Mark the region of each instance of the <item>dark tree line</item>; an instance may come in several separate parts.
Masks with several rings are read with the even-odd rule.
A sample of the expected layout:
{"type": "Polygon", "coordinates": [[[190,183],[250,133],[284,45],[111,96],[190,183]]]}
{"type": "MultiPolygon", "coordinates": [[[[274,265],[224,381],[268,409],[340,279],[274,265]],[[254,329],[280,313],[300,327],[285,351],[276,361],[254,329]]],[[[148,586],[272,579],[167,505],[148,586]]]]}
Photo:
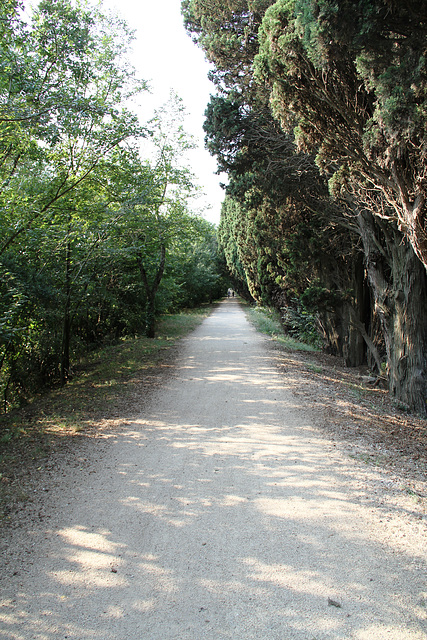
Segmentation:
{"type": "Polygon", "coordinates": [[[391,393],[410,408],[425,414],[427,395],[427,357],[426,94],[427,3],[387,0],[230,0],[226,3],[183,0],[182,9],[186,28],[213,64],[211,75],[217,90],[206,110],[206,142],[230,180],[218,235],[232,276],[256,299],[278,307],[314,313],[327,348],[353,366],[367,361],[378,373],[387,376],[391,393]]]}

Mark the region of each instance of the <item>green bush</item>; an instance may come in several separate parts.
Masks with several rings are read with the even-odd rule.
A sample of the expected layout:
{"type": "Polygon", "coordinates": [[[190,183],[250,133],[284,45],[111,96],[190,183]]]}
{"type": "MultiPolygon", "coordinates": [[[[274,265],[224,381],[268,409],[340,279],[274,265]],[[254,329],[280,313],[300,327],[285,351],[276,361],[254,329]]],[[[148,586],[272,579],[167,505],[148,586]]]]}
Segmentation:
{"type": "Polygon", "coordinates": [[[286,333],[293,338],[315,347],[320,347],[320,338],[317,326],[316,316],[308,311],[296,300],[293,305],[282,309],[282,324],[286,333]]]}
{"type": "Polygon", "coordinates": [[[312,351],[317,350],[317,345],[311,343],[307,343],[293,336],[285,334],[279,313],[274,310],[264,307],[256,307],[248,311],[248,317],[257,330],[270,336],[282,345],[286,349],[294,351],[312,351]]]}

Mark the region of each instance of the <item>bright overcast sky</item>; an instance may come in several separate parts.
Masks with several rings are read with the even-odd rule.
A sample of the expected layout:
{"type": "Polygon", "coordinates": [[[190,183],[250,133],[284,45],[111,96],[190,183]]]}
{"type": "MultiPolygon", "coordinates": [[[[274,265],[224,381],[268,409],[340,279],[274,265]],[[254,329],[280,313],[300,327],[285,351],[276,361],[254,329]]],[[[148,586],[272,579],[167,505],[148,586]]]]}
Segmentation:
{"type": "Polygon", "coordinates": [[[206,195],[202,202],[212,206],[211,210],[205,214],[208,220],[218,223],[224,192],[219,183],[225,179],[215,174],[216,162],[204,148],[204,133],[202,128],[205,110],[211,93],[214,93],[214,87],[207,77],[209,67],[202,51],[195,45],[185,31],[180,10],[180,0],[103,0],[103,5],[112,9],[121,16],[136,33],[136,39],[133,44],[134,53],[132,62],[141,78],[148,81],[153,95],[143,94],[141,101],[141,121],[148,120],[155,109],[166,102],[172,89],[181,97],[189,114],[185,124],[186,130],[195,136],[199,148],[189,153],[190,167],[198,179],[198,183],[206,195]]]}

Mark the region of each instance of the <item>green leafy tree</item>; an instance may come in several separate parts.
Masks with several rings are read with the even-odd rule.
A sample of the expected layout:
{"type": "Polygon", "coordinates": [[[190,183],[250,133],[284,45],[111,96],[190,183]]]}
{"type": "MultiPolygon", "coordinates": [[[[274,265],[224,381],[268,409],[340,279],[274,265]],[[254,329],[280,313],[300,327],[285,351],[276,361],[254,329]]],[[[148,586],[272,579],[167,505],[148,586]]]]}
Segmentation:
{"type": "Polygon", "coordinates": [[[97,11],[77,8],[68,0],[42,0],[34,14],[29,27],[17,23],[2,60],[3,70],[0,85],[0,166],[2,185],[0,191],[1,241],[0,254],[39,217],[46,216],[54,205],[87,178],[102,158],[126,139],[143,134],[135,116],[121,106],[133,94],[144,89],[146,85],[136,80],[134,72],[122,59],[132,37],[124,24],[106,18],[97,11]]]}
{"type": "Polygon", "coordinates": [[[225,265],[220,256],[217,238],[217,229],[213,224],[201,217],[195,217],[192,221],[192,232],[176,239],[170,259],[177,288],[177,307],[184,307],[191,308],[201,304],[210,303],[222,297],[227,287],[228,282],[225,265]]]}
{"type": "Polygon", "coordinates": [[[167,265],[167,256],[179,238],[190,237],[194,231],[194,217],[191,212],[190,203],[196,192],[193,182],[193,177],[184,164],[183,158],[187,150],[193,147],[192,139],[183,131],[182,120],[184,110],[181,99],[172,94],[168,103],[157,111],[148,124],[151,133],[149,141],[144,148],[144,152],[149,158],[144,162],[135,164],[133,175],[129,180],[130,187],[124,207],[126,214],[118,231],[121,249],[135,260],[146,298],[145,329],[147,337],[155,337],[156,311],[156,299],[167,265]]]}
{"type": "MultiPolygon", "coordinates": [[[[84,191],[85,185],[98,167],[121,145],[144,134],[134,115],[124,109],[121,103],[137,92],[144,90],[146,84],[138,82],[124,55],[132,36],[125,25],[92,9],[83,9],[66,0],[45,1],[39,4],[28,25],[20,20],[17,3],[2,3],[0,18],[1,75],[0,79],[0,269],[3,275],[0,326],[0,356],[2,384],[5,390],[5,407],[8,389],[30,387],[29,377],[45,379],[57,373],[59,353],[63,380],[68,376],[71,326],[88,281],[87,269],[88,257],[99,242],[100,231],[93,228],[95,206],[84,191]]],[[[106,209],[105,188],[101,208],[106,209]]]]}
{"type": "MultiPolygon", "coordinates": [[[[360,331],[354,331],[349,319],[350,315],[357,316],[360,330],[363,324],[361,318],[367,315],[363,305],[359,304],[360,296],[349,296],[347,292],[364,282],[357,240],[352,231],[349,235],[349,242],[341,242],[350,225],[329,198],[325,181],[320,175],[311,155],[297,151],[293,133],[284,131],[273,119],[269,107],[269,92],[254,81],[252,66],[259,45],[257,34],[264,12],[271,2],[231,2],[226,5],[186,2],[182,7],[187,28],[215,66],[212,74],[221,94],[212,97],[207,109],[205,126],[207,147],[218,159],[218,170],[227,172],[229,179],[228,193],[235,201],[223,209],[223,215],[228,218],[238,199],[240,220],[232,224],[233,232],[227,236],[231,248],[238,242],[240,254],[238,264],[245,264],[251,295],[279,307],[289,304],[291,299],[314,279],[321,276],[326,279],[324,291],[332,290],[331,296],[341,298],[341,307],[349,307],[348,311],[330,312],[321,324],[331,348],[341,355],[344,347],[349,351],[348,362],[358,364],[363,357],[360,331]],[[287,255],[288,237],[296,238],[295,210],[304,220],[311,216],[314,234],[319,234],[319,221],[323,216],[323,228],[329,228],[328,214],[332,217],[334,229],[339,229],[340,241],[335,242],[331,253],[330,232],[323,232],[324,249],[307,258],[307,246],[300,243],[301,256],[298,267],[294,267],[295,243],[292,262],[287,255]],[[298,286],[290,284],[292,271],[302,275],[298,286]],[[325,255],[335,259],[335,268],[324,266],[325,255]],[[341,278],[328,278],[328,274],[337,274],[340,262],[344,270],[341,278]],[[348,261],[359,265],[358,269],[349,268],[348,261]],[[338,255],[345,244],[345,256],[338,255]]],[[[317,310],[323,314],[324,304],[317,310]]]]}

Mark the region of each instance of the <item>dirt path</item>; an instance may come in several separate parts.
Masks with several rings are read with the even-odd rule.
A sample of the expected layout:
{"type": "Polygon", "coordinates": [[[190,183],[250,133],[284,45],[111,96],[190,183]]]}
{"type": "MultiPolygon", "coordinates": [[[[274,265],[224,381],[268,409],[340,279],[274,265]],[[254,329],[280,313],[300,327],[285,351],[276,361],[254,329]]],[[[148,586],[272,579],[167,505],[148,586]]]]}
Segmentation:
{"type": "Polygon", "coordinates": [[[33,526],[13,532],[2,552],[0,634],[2,640],[269,640],[419,640],[427,638],[426,532],[424,520],[411,517],[411,495],[384,506],[374,498],[380,483],[392,482],[391,476],[348,457],[314,427],[310,414],[286,385],[271,358],[268,341],[253,330],[235,300],[227,300],[184,342],[181,360],[174,374],[151,397],[140,417],[88,443],[77,465],[60,465],[55,482],[47,487],[42,516],[33,526]]]}

